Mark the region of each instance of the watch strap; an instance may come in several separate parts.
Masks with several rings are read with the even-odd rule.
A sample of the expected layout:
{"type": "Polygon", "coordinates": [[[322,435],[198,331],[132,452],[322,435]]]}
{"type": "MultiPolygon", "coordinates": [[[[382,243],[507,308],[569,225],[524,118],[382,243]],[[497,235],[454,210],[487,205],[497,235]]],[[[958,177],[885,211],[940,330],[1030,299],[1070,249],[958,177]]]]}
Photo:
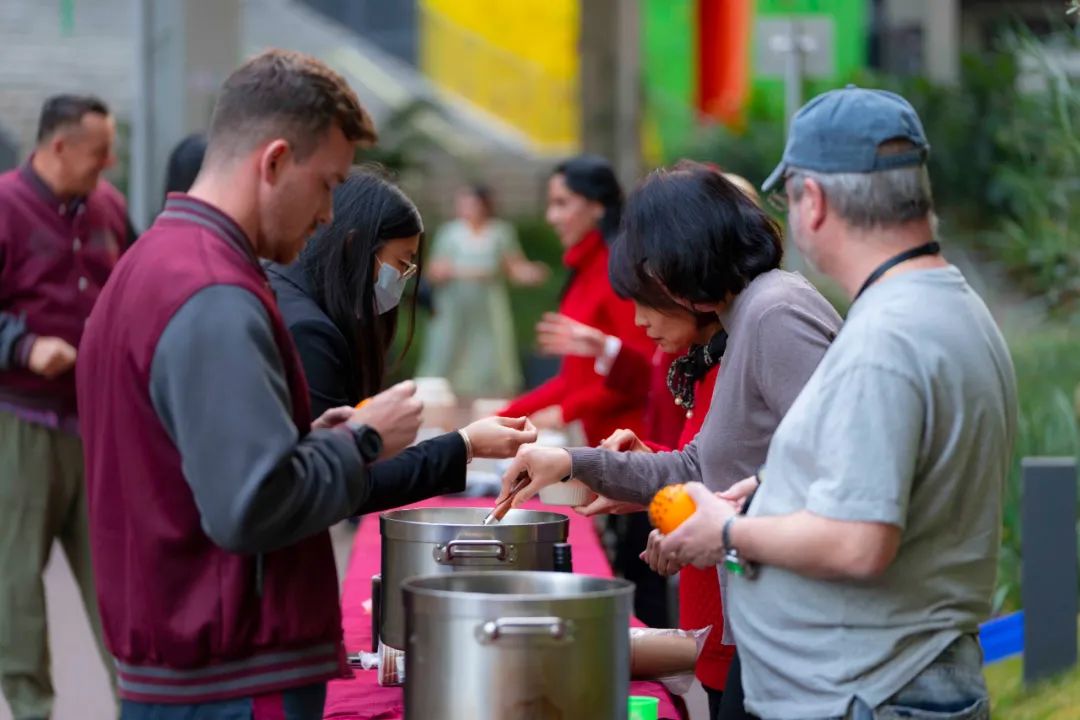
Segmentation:
{"type": "Polygon", "coordinates": [[[350,424],[349,428],[353,435],[355,444],[360,453],[361,457],[367,465],[376,461],[381,453],[383,448],[383,442],[380,434],[373,427],[366,425],[354,425],[350,424]]]}

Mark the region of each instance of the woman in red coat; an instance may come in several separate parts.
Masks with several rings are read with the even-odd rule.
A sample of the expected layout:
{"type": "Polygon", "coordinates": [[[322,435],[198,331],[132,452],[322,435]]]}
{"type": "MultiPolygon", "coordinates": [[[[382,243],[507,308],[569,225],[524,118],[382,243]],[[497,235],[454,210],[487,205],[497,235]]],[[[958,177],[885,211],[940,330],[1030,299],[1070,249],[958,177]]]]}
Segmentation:
{"type": "MultiPolygon", "coordinates": [[[[644,447],[628,432],[612,438],[613,443],[621,443],[624,449],[661,452],[682,448],[693,440],[700,430],[711,405],[711,400],[727,338],[726,332],[715,323],[707,325],[688,317],[680,318],[675,312],[648,326],[649,333],[658,337],[678,338],[697,330],[696,336],[688,352],[674,361],[664,373],[668,386],[678,405],[686,415],[676,446],[665,447],[646,442],[644,447]]],[[[679,572],[679,628],[696,629],[711,625],[713,629],[706,641],[695,667],[695,673],[709,697],[710,715],[714,718],[719,717],[720,703],[735,650],[735,646],[723,644],[723,606],[716,566],[703,569],[687,566],[679,572]]],[[[653,309],[653,316],[662,314],[653,309]]]]}
{"type": "MultiPolygon", "coordinates": [[[[609,387],[649,387],[648,399],[644,414],[643,433],[639,435],[626,428],[616,431],[601,446],[616,451],[665,452],[683,447],[696,437],[708,412],[727,338],[714,313],[690,313],[659,295],[642,292],[643,288],[627,287],[618,276],[611,279],[617,292],[635,298],[636,321],[658,345],[654,353],[648,355],[624,346],[598,330],[559,316],[549,322],[564,351],[595,358],[598,370],[606,372],[609,387]],[[643,303],[656,303],[663,308],[649,307],[643,303]]],[[[723,608],[716,567],[701,569],[688,566],[679,573],[679,628],[690,630],[713,626],[696,664],[694,672],[709,696],[711,716],[716,718],[735,647],[722,644],[723,608]]],[[[584,515],[636,513],[644,509],[638,505],[616,502],[598,496],[592,503],[576,510],[584,515]]],[[[643,571],[635,568],[635,582],[651,570],[645,567],[643,571]]]]}
{"type": "MultiPolygon", "coordinates": [[[[634,325],[634,310],[631,303],[616,296],[608,279],[608,243],[617,231],[622,209],[623,195],[610,163],[596,155],[582,155],[562,163],[549,179],[547,220],[554,228],[565,250],[563,262],[571,272],[559,306],[559,313],[620,339],[624,346],[651,353],[651,344],[643,331],[634,325]]],[[[499,413],[505,416],[529,416],[537,427],[557,427],[580,419],[589,444],[595,445],[618,428],[640,429],[646,394],[642,387],[613,388],[605,386],[604,377],[596,372],[595,358],[566,355],[557,376],[539,387],[519,397],[499,413]]],[[[546,336],[545,322],[538,326],[542,347],[546,336]]]]}

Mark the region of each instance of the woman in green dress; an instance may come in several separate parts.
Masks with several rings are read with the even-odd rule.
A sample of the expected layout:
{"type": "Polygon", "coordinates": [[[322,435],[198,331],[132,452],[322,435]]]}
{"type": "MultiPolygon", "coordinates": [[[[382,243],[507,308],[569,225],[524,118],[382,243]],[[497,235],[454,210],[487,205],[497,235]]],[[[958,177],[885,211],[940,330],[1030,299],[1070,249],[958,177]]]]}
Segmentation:
{"type": "Polygon", "coordinates": [[[457,219],[441,227],[435,237],[426,275],[435,289],[435,311],[429,323],[418,372],[418,376],[447,378],[457,395],[470,398],[512,396],[521,389],[522,379],[516,348],[507,284],[536,285],[543,283],[550,272],[544,264],[527,260],[518,243],[514,229],[510,224],[495,217],[490,189],[482,186],[471,186],[460,191],[456,199],[457,219]]]}

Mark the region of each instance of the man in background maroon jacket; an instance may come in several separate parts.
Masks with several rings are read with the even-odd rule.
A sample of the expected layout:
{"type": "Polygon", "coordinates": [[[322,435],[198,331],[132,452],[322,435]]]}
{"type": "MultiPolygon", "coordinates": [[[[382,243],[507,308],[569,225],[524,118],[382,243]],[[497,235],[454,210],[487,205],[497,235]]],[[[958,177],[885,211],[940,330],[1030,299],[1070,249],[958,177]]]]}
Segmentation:
{"type": "Polygon", "coordinates": [[[94,97],[62,95],[48,99],[42,109],[35,151],[23,166],[0,176],[0,685],[16,719],[49,717],[53,700],[47,643],[46,608],[42,575],[54,539],[60,539],[75,576],[100,645],[101,635],[91,569],[83,475],[82,444],[78,435],[74,364],[85,321],[118,256],[128,231],[123,197],[100,176],[114,161],[115,123],[104,103],[94,97]]]}

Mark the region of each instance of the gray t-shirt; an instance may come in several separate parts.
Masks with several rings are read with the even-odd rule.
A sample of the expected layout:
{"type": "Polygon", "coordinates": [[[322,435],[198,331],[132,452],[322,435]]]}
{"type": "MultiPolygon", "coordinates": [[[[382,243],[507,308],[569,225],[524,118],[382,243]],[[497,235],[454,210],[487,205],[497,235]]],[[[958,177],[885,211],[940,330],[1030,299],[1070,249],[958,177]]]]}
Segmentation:
{"type": "Polygon", "coordinates": [[[903,530],[898,555],[882,576],[869,580],[818,581],[777,567],[762,567],[757,579],[731,578],[729,610],[743,668],[743,682],[749,711],[769,720],[842,716],[855,696],[876,707],[905,685],[961,634],[977,632],[978,623],[989,615],[999,546],[1001,498],[1016,429],[1016,386],[1009,351],[987,308],[955,267],[901,273],[873,285],[853,306],[842,331],[776,431],[766,461],[764,481],[748,510],[751,516],[779,516],[803,510],[831,519],[888,523],[903,530]]]}

